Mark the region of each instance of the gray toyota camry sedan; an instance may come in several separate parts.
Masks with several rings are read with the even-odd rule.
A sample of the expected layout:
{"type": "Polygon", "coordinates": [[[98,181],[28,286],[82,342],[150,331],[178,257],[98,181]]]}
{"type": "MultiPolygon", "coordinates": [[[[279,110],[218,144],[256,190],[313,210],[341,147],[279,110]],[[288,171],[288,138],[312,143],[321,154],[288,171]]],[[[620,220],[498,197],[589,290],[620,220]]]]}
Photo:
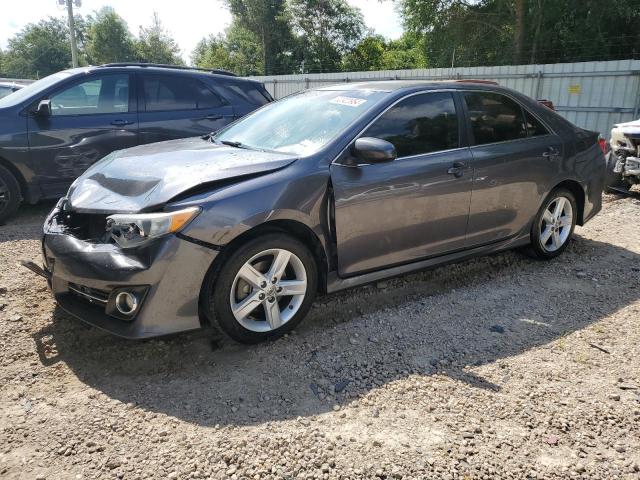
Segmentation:
{"type": "Polygon", "coordinates": [[[302,92],[261,108],[211,136],[164,142],[121,150],[107,156],[79,177],[45,220],[43,246],[44,266],[28,265],[48,278],[58,305],[79,319],[123,337],[144,338],[213,326],[239,342],[252,343],[282,335],[301,323],[318,293],[328,293],[448,262],[517,247],[526,247],[540,259],[550,259],[564,252],[576,225],[583,225],[600,210],[605,162],[596,133],[576,127],[546,107],[514,91],[493,85],[470,82],[385,81],[337,86],[302,92]]]}

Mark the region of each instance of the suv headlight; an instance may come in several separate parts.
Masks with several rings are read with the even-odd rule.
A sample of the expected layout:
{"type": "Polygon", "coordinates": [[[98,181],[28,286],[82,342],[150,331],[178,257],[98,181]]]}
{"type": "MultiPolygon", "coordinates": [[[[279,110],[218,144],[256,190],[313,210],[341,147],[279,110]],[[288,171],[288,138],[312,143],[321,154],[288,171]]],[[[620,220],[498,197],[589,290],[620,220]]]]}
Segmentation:
{"type": "Polygon", "coordinates": [[[190,207],[186,209],[170,212],[139,214],[115,214],[107,217],[107,230],[118,245],[124,248],[128,248],[137,246],[150,240],[171,233],[178,232],[188,224],[201,210],[197,207],[190,207]]]}

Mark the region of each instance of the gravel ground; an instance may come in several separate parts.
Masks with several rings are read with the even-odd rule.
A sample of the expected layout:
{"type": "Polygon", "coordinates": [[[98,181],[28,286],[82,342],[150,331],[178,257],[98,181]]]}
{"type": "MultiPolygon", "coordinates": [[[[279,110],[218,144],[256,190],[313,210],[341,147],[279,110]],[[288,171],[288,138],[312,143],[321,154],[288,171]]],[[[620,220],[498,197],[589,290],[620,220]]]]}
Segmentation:
{"type": "Polygon", "coordinates": [[[561,258],[545,264],[511,251],[318,299],[307,321],[291,336],[256,347],[212,343],[206,331],[143,342],[124,341],[91,328],[65,315],[51,299],[44,281],[15,265],[18,258],[39,259],[39,227],[50,204],[21,210],[20,217],[0,229],[0,477],[13,479],[138,478],[317,478],[484,478],[640,478],[640,198],[606,196],[603,212],[584,228],[578,228],[573,243],[561,258]]]}

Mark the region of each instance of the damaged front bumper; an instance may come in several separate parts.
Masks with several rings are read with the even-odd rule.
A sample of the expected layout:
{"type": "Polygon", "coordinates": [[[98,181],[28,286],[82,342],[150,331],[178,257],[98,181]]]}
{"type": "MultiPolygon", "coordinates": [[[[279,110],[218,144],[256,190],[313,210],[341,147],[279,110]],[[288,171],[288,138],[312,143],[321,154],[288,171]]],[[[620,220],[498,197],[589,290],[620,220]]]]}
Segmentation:
{"type": "Polygon", "coordinates": [[[199,308],[199,294],[204,278],[218,251],[171,234],[136,248],[124,250],[114,244],[94,242],[81,239],[67,232],[56,223],[60,207],[60,202],[49,216],[44,226],[43,250],[44,264],[43,272],[48,281],[57,303],[68,313],[92,325],[126,338],[147,338],[200,328],[199,308]]]}

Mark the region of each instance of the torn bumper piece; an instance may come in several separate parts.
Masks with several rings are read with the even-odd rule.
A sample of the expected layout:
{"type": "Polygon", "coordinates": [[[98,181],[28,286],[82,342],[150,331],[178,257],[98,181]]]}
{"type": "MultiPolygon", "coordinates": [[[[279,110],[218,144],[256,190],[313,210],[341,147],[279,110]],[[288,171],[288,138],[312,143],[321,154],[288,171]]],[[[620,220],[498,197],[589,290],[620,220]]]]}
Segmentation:
{"type": "Polygon", "coordinates": [[[48,232],[45,224],[43,251],[45,271],[50,278],[50,285],[56,301],[65,311],[89,324],[126,338],[147,338],[196,329],[201,327],[198,311],[200,289],[208,269],[218,253],[216,250],[169,235],[135,249],[124,250],[113,244],[101,244],[84,241],[68,234],[48,232]]]}

